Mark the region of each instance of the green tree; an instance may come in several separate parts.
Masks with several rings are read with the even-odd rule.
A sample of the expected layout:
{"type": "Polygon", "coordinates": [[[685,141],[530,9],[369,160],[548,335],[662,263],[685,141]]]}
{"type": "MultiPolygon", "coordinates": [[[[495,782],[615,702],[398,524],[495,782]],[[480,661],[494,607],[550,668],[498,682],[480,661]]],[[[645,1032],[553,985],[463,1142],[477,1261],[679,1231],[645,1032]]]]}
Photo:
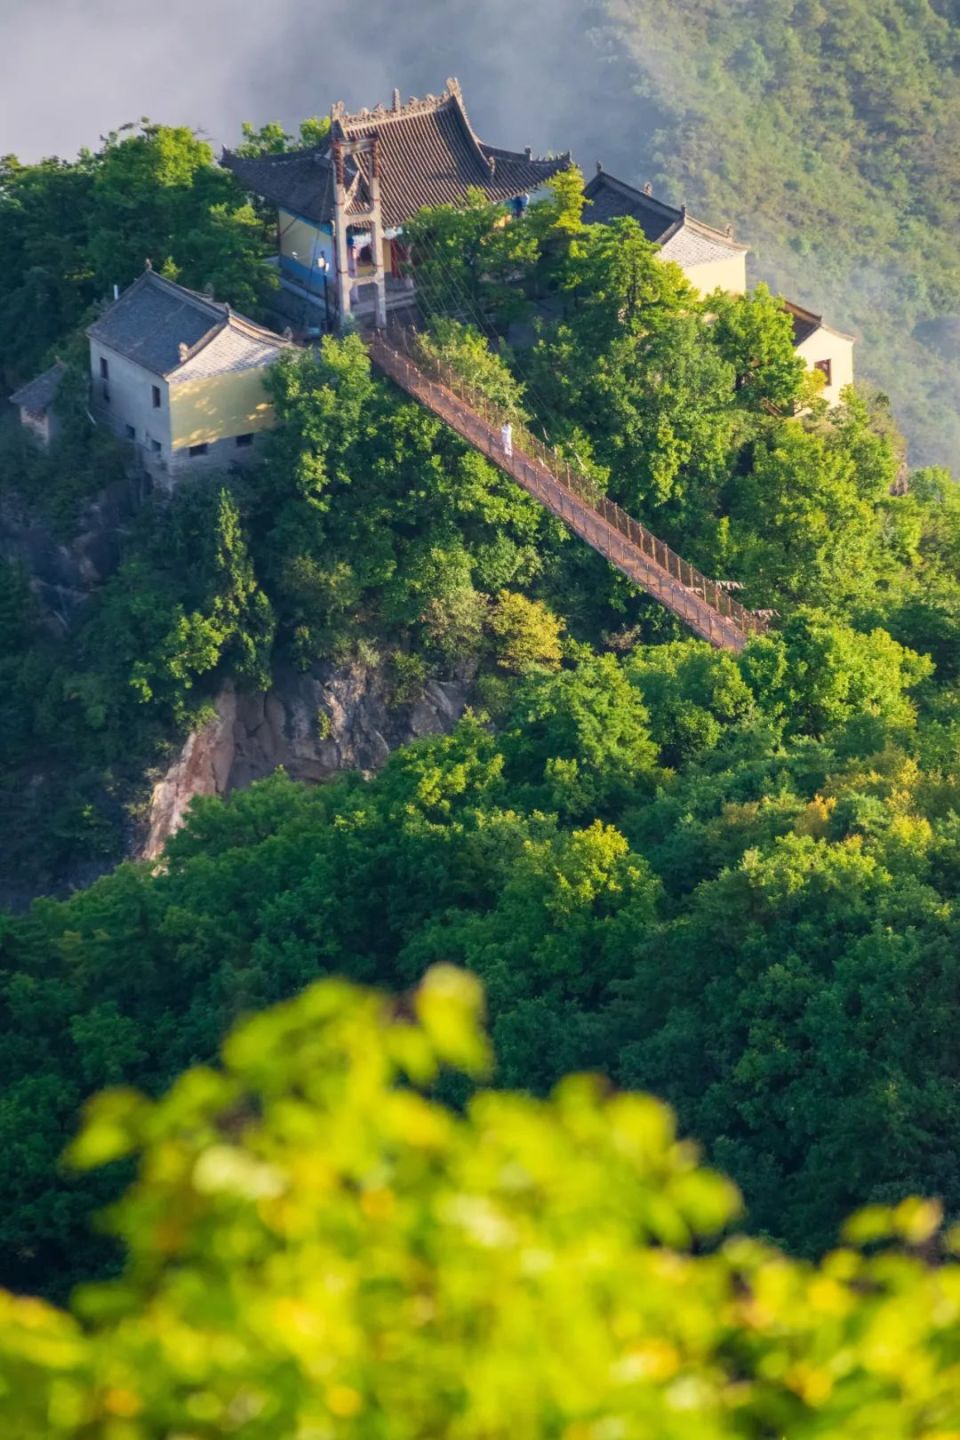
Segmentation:
{"type": "Polygon", "coordinates": [[[886,723],[912,725],[916,713],[906,692],[932,672],[930,660],[902,647],[881,629],[865,635],[839,623],[826,621],[815,614],[801,612],[793,616],[777,634],[753,640],[741,660],[741,668],[766,716],[783,719],[791,732],[819,736],[840,730],[844,725],[868,723],[872,716],[886,723]]]}
{"type": "Polygon", "coordinates": [[[612,1426],[665,1438],[788,1435],[936,1437],[960,1424],[960,1284],[953,1260],[934,1268],[908,1249],[932,1242],[940,1208],[919,1200],[864,1212],[849,1225],[848,1243],[815,1268],[739,1237],[698,1254],[738,1214],[737,1192],[676,1139],[669,1111],[644,1095],[607,1095],[588,1078],[569,1080],[545,1103],[519,1095],[480,1094],[460,1116],[421,1094],[443,1064],[482,1073],[487,1051],[475,1025],[479,992],[458,972],[440,967],[416,993],[414,1020],[392,1016],[381,998],[335,984],[316,987],[294,1004],[244,1025],[226,1044],[223,1070],[193,1069],[159,1103],[125,1090],[98,1099],[72,1157],[85,1167],[139,1153],[141,1175],[113,1216],[131,1254],[122,1280],[80,1293],[74,1315],[7,1294],[0,1310],[0,1406],[7,1429],[25,1439],[90,1435],[127,1440],[163,1433],[280,1437],[311,1429],[335,1436],[377,1433],[388,1437],[598,1435],[612,1426]],[[901,1245],[868,1258],[857,1243],[892,1241],[901,1245]]]}
{"type": "Polygon", "coordinates": [[[543,335],[531,358],[537,395],[547,397],[550,421],[559,440],[575,425],[587,434],[593,457],[609,474],[609,489],[629,508],[656,519],[667,534],[681,532],[687,542],[716,502],[717,488],[726,471],[734,435],[734,370],[707,337],[698,300],[678,268],[662,261],[635,221],[627,219],[589,227],[581,255],[568,265],[565,285],[571,301],[561,321],[543,335]]]}
{"type": "MultiPolygon", "coordinates": [[[[527,582],[541,566],[534,540],[550,530],[540,508],[515,485],[421,408],[403,400],[371,375],[369,358],[358,336],[339,341],[327,338],[316,354],[294,355],[273,367],[269,383],[279,421],[255,496],[263,539],[261,563],[298,662],[342,651],[364,633],[391,639],[401,626],[431,651],[450,656],[461,640],[472,654],[480,648],[486,595],[527,582]]],[[[483,350],[476,362],[484,377],[505,388],[513,384],[497,360],[483,350]]],[[[476,336],[457,328],[449,341],[464,364],[474,363],[476,336]]]]}
{"type": "Polygon", "coordinates": [[[757,603],[818,606],[837,612],[874,588],[886,568],[878,511],[861,493],[855,461],[827,436],[804,429],[798,421],[788,421],[757,443],[748,473],[737,477],[731,489],[729,544],[736,563],[757,603]]]}
{"type": "Polygon", "coordinates": [[[515,423],[523,421],[530,417],[523,407],[524,384],[518,382],[504,359],[491,348],[485,336],[474,327],[444,316],[432,319],[427,331],[418,336],[418,349],[429,365],[449,368],[466,383],[469,389],[483,396],[515,423]]]}
{"type": "Polygon", "coordinates": [[[0,366],[6,378],[25,377],[38,368],[47,352],[79,324],[95,293],[83,253],[89,234],[94,180],[99,159],[85,150],[74,164],[54,159],[25,167],[10,156],[0,162],[0,366]]]}
{"type": "Polygon", "coordinates": [[[328,136],[331,124],[329,117],[311,117],[301,122],[298,137],[291,136],[278,121],[267,122],[257,129],[249,122],[243,122],[241,128],[243,140],[236,148],[236,154],[248,157],[286,153],[302,148],[309,148],[321,144],[328,136]]]}
{"type": "Polygon", "coordinates": [[[755,718],[755,701],[735,658],[700,642],[685,641],[640,649],[627,661],[626,670],[629,679],[638,687],[649,714],[650,730],[665,765],[679,767],[717,745],[727,726],[755,718]]]}
{"type": "Polygon", "coordinates": [[[805,362],[795,351],[792,318],[779,301],[762,282],[746,295],[733,295],[717,292],[706,302],[715,316],[711,333],[720,353],[734,367],[738,392],[742,401],[751,406],[765,402],[791,414],[809,391],[805,362]]]}
{"type": "Polygon", "coordinates": [[[514,592],[501,591],[496,598],[488,623],[493,635],[497,664],[504,669],[521,675],[536,667],[556,668],[562,657],[561,633],[564,624],[541,603],[514,592]]]}
{"type": "Polygon", "coordinates": [[[634,789],[647,790],[654,775],[655,748],[650,737],[647,712],[639,691],[631,685],[614,657],[582,654],[576,666],[551,676],[533,677],[518,689],[501,741],[509,781],[531,796],[532,804],[580,817],[602,814],[634,789]]]}
{"type": "Polygon", "coordinates": [[[504,320],[523,311],[523,294],[516,281],[532,271],[538,256],[538,236],[535,229],[521,222],[510,223],[504,206],[490,203],[481,190],[470,191],[462,204],[426,207],[404,225],[404,238],[410,249],[420,302],[430,316],[461,315],[471,323],[481,321],[490,313],[504,320]]]}
{"type": "Polygon", "coordinates": [[[217,295],[244,310],[256,310],[268,281],[263,228],[252,207],[244,201],[231,174],[215,165],[211,147],[186,128],[147,125],[136,135],[109,138],[96,168],[91,197],[95,218],[85,250],[99,294],[107,294],[114,283],[124,286],[137,277],[149,257],[155,268],[195,289],[211,286],[217,295]]]}

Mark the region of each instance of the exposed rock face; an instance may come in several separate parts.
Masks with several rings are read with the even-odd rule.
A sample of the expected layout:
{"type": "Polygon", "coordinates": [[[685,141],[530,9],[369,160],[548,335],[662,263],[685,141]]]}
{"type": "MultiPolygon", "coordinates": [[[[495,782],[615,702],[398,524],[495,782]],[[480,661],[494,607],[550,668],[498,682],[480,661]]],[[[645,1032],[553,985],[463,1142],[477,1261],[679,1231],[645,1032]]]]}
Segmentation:
{"type": "Polygon", "coordinates": [[[215,718],[188,737],[176,761],[154,788],[146,839],[138,855],[156,859],[170,835],[181,827],[191,800],[198,795],[223,795],[283,768],[292,778],[318,783],[348,769],[371,773],[383,765],[393,748],[423,736],[449,732],[464,711],[469,685],[466,681],[428,681],[418,702],[398,707],[392,703],[388,684],[381,670],[358,667],[340,668],[319,664],[306,673],[282,672],[269,692],[239,694],[228,684],[217,697],[215,718]]]}
{"type": "Polygon", "coordinates": [[[150,808],[147,837],[138,853],[141,858],[152,859],[159,856],[168,837],[181,827],[190,803],[195,796],[224,794],[227,788],[235,750],[234,735],[237,705],[234,691],[231,685],[218,695],[215,718],[188,736],[177,759],[154,788],[150,808]]]}
{"type": "MultiPolygon", "coordinates": [[[[194,796],[223,795],[283,768],[292,778],[319,783],[345,770],[372,772],[381,767],[393,749],[416,738],[449,731],[463,712],[471,678],[427,682],[418,702],[399,706],[392,701],[389,679],[380,668],[320,666],[302,674],[291,669],[278,672],[273,687],[265,693],[242,693],[228,683],[217,697],[215,718],[187,737],[176,759],[154,786],[145,824],[124,823],[126,855],[153,860],[161,854],[167,839],[180,828],[194,796]]],[[[144,500],[142,479],[135,476],[106,488],[80,512],[67,540],[12,492],[0,495],[0,556],[23,565],[48,627],[59,634],[70,629],[90,596],[118,568],[124,527],[144,500]]],[[[43,880],[41,889],[0,874],[0,905],[21,909],[38,893],[67,893],[113,867],[118,856],[65,861],[56,878],[43,880]]],[[[29,782],[38,785],[50,778],[39,774],[29,782]]]]}

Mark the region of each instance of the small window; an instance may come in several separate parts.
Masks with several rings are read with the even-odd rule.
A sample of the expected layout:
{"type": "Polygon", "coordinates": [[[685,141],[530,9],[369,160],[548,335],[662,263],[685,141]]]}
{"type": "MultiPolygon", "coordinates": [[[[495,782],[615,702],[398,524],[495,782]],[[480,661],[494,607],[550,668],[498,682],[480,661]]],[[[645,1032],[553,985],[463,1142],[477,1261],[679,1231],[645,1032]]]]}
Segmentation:
{"type": "Polygon", "coordinates": [[[101,357],[99,363],[100,377],[105,380],[109,378],[109,367],[107,359],[105,357],[101,357]]]}
{"type": "Polygon", "coordinates": [[[824,359],[815,363],[814,368],[825,376],[826,384],[828,387],[832,382],[832,363],[830,359],[824,359]]]}
{"type": "Polygon", "coordinates": [[[104,403],[109,404],[111,400],[109,385],[106,382],[102,383],[101,392],[104,403]]]}
{"type": "Polygon", "coordinates": [[[161,453],[161,443],[155,439],[150,439],[150,448],[153,453],[161,453]]]}
{"type": "Polygon", "coordinates": [[[235,444],[239,448],[248,448],[252,446],[254,442],[254,433],[247,433],[236,436],[235,444]]]}
{"type": "Polygon", "coordinates": [[[158,386],[154,385],[152,388],[152,404],[153,408],[160,408],[161,404],[161,392],[158,386]]]}
{"type": "Polygon", "coordinates": [[[136,436],[135,426],[127,424],[125,428],[126,439],[135,440],[136,436]]]}
{"type": "Polygon", "coordinates": [[[188,452],[190,457],[194,458],[206,455],[208,452],[208,444],[206,442],[190,446],[188,452]]]}

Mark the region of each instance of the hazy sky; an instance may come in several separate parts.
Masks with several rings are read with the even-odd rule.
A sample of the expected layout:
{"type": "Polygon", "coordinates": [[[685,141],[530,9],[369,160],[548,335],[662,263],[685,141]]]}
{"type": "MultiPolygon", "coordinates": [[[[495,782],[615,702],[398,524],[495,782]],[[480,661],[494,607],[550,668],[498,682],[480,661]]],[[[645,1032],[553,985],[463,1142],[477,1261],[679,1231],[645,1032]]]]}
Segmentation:
{"type": "Polygon", "coordinates": [[[460,77],[476,127],[489,142],[539,150],[572,148],[587,171],[598,157],[638,176],[645,163],[644,109],[631,90],[629,74],[598,33],[599,0],[258,0],[164,0],[153,4],[126,0],[0,0],[0,151],[32,160],[51,153],[70,155],[111,129],[145,115],[156,121],[186,123],[207,133],[219,144],[236,140],[241,120],[279,119],[290,125],[342,98],[351,106],[388,102],[395,84],[405,96],[439,91],[449,73],[460,77]]]}

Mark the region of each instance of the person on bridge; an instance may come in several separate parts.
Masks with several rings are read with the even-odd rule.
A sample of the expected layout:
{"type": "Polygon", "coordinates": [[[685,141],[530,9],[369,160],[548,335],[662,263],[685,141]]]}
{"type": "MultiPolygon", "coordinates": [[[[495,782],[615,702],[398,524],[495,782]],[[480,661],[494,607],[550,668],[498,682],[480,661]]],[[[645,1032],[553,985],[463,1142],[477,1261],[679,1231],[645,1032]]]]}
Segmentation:
{"type": "Polygon", "coordinates": [[[502,443],[505,456],[511,457],[513,453],[512,430],[512,426],[510,422],[506,422],[502,427],[501,434],[502,443]]]}

